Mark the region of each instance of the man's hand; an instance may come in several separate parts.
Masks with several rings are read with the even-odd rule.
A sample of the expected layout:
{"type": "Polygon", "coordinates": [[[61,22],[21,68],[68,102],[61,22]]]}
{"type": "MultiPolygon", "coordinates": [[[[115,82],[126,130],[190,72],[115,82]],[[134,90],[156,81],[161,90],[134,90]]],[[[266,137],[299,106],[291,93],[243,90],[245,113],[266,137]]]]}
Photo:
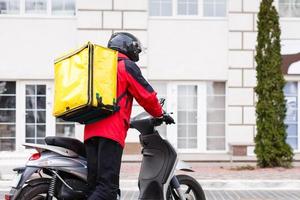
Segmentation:
{"type": "Polygon", "coordinates": [[[175,122],[173,118],[168,114],[163,114],[163,119],[166,124],[175,124],[175,122]]]}

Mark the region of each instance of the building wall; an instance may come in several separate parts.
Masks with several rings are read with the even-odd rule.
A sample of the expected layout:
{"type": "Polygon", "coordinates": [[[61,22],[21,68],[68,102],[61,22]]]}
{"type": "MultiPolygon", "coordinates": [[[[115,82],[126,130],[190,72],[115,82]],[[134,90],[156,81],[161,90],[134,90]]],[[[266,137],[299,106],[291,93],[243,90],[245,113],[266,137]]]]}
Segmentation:
{"type": "Polygon", "coordinates": [[[75,48],[77,44],[76,19],[75,17],[67,17],[63,18],[53,17],[33,17],[3,16],[0,16],[1,29],[0,32],[0,42],[1,46],[0,51],[1,58],[0,67],[0,80],[7,79],[54,79],[53,68],[53,60],[67,50],[75,48]]]}
{"type": "Polygon", "coordinates": [[[149,38],[149,62],[149,79],[154,80],[227,80],[227,52],[227,43],[228,31],[227,29],[228,23],[226,18],[218,19],[212,19],[198,18],[192,20],[188,19],[164,19],[157,17],[149,17],[149,24],[148,32],[149,38]]]}
{"type": "MultiPolygon", "coordinates": [[[[105,47],[112,33],[120,31],[127,31],[132,33],[140,39],[146,50],[138,63],[141,67],[143,75],[153,82],[161,82],[169,87],[164,95],[170,96],[168,107],[171,112],[177,109],[176,89],[179,84],[193,84],[204,90],[198,93],[201,100],[206,101],[206,83],[214,81],[221,82],[226,86],[226,148],[222,153],[228,152],[228,143],[252,143],[255,135],[255,94],[253,89],[256,85],[255,50],[257,32],[256,23],[260,0],[228,0],[228,16],[216,19],[200,18],[180,18],[176,17],[164,18],[148,16],[148,0],[77,0],[77,15],[73,17],[16,17],[0,16],[1,27],[0,36],[0,53],[1,57],[0,68],[0,80],[16,80],[18,85],[23,85],[22,80],[38,80],[46,82],[53,91],[53,59],[67,50],[75,48],[89,40],[105,47]]],[[[282,40],[286,44],[300,42],[300,19],[281,18],[282,40]]],[[[130,129],[127,136],[128,152],[133,153],[139,153],[138,132],[130,129]]],[[[177,129],[173,126],[169,126],[167,135],[172,143],[176,145],[177,129]]],[[[200,146],[206,143],[206,129],[201,126],[197,134],[202,136],[200,146]]],[[[83,139],[83,125],[75,125],[76,138],[83,139]]],[[[199,117],[206,118],[206,114],[202,109],[204,103],[200,102],[199,110],[199,117]]],[[[135,101],[133,109],[133,115],[142,111],[135,101]]],[[[298,76],[286,76],[287,80],[300,81],[298,76]]],[[[55,119],[51,118],[51,127],[55,127],[55,119]]],[[[19,144],[23,142],[24,136],[17,138],[19,144]]],[[[51,107],[52,95],[46,105],[51,107]]],[[[17,100],[17,108],[25,102],[18,104],[21,100],[17,100]]],[[[191,153],[200,153],[199,148],[191,153]]],[[[18,126],[17,131],[25,128],[18,126]]],[[[174,115],[177,121],[178,117],[175,111],[174,115]]],[[[17,97],[23,95],[20,92],[17,97]]],[[[275,5],[279,5],[276,0],[275,5]]]]}
{"type": "MultiPolygon", "coordinates": [[[[148,15],[147,10],[148,0],[103,0],[99,1],[95,0],[77,0],[77,6],[78,11],[77,13],[78,23],[77,28],[78,34],[78,38],[77,42],[80,44],[85,42],[89,40],[96,43],[101,45],[106,46],[111,34],[115,32],[126,31],[130,32],[137,36],[147,48],[147,25],[148,15]]],[[[146,68],[147,62],[147,54],[141,57],[139,65],[146,68]]]]}
{"type": "Polygon", "coordinates": [[[255,53],[256,35],[257,34],[256,27],[256,18],[259,6],[259,0],[229,0],[228,17],[229,24],[228,29],[229,34],[228,41],[228,91],[227,97],[228,99],[228,108],[227,112],[228,120],[228,124],[227,139],[228,143],[232,143],[236,142],[243,143],[249,143],[253,142],[255,131],[255,96],[253,88],[256,86],[256,74],[254,57],[255,53]]]}

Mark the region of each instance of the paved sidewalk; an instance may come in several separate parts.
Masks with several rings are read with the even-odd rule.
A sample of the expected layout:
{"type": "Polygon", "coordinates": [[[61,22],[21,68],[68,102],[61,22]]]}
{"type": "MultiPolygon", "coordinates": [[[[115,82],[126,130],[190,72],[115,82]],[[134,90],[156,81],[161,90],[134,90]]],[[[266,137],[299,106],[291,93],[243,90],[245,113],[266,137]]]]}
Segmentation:
{"type": "MultiPolygon", "coordinates": [[[[300,191],[300,167],[298,166],[290,169],[278,168],[260,169],[252,167],[247,164],[236,163],[232,164],[228,163],[189,163],[195,172],[186,172],[178,171],[177,174],[186,174],[195,178],[205,190],[224,190],[228,191],[237,190],[262,190],[280,190],[282,191],[287,190],[300,191]],[[244,168],[246,170],[240,170],[244,168]]],[[[140,163],[122,163],[120,178],[121,180],[120,185],[123,190],[136,191],[138,190],[137,183],[140,167],[140,163]]],[[[10,180],[0,180],[0,190],[7,190],[11,182],[11,178],[10,180]]]]}
{"type": "MultiPolygon", "coordinates": [[[[214,191],[205,191],[206,200],[299,200],[300,198],[300,192],[296,191],[243,191],[221,191],[223,190],[218,191],[212,190],[214,191]]],[[[137,200],[138,198],[139,193],[136,191],[124,191],[123,189],[122,194],[122,200],[137,200]]],[[[4,192],[0,191],[0,200],[4,199],[4,192]]]]}
{"type": "MultiPolygon", "coordinates": [[[[206,200],[299,200],[300,198],[300,192],[296,191],[224,191],[220,190],[222,191],[205,191],[206,200]]],[[[122,194],[122,200],[134,200],[138,199],[138,192],[134,191],[123,191],[122,194]]]]}
{"type": "MultiPolygon", "coordinates": [[[[188,174],[192,176],[198,180],[300,180],[300,167],[298,166],[290,169],[280,168],[270,168],[262,169],[256,168],[253,170],[240,170],[242,167],[247,168],[253,168],[248,164],[234,164],[226,163],[222,164],[218,163],[188,163],[192,168],[196,172],[191,172],[193,173],[179,171],[178,174],[185,173],[183,174],[188,174]]],[[[140,165],[139,163],[123,163],[121,171],[121,180],[128,179],[137,179],[139,173],[140,165]]],[[[252,163],[251,166],[255,166],[252,163]]]]}
{"type": "MultiPolygon", "coordinates": [[[[219,163],[189,163],[195,172],[189,172],[177,171],[176,174],[186,174],[195,178],[205,190],[298,190],[300,194],[300,167],[295,167],[290,169],[280,168],[272,168],[262,169],[256,168],[252,162],[252,166],[248,164],[236,164],[224,163],[223,165],[219,163]]],[[[125,163],[122,165],[121,176],[121,186],[128,190],[137,190],[137,181],[140,165],[139,163],[125,163]]]]}

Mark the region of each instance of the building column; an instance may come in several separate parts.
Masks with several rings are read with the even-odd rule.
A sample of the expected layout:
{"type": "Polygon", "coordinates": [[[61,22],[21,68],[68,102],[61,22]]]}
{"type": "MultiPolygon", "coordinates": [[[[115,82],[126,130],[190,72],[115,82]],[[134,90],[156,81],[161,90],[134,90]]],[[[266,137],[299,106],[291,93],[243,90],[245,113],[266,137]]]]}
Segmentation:
{"type": "Polygon", "coordinates": [[[249,143],[253,142],[256,130],[255,125],[255,98],[254,87],[256,86],[255,51],[257,31],[256,25],[257,15],[259,8],[260,0],[229,0],[229,12],[228,16],[229,22],[228,63],[229,63],[228,84],[228,126],[227,139],[228,143],[249,143]]]}

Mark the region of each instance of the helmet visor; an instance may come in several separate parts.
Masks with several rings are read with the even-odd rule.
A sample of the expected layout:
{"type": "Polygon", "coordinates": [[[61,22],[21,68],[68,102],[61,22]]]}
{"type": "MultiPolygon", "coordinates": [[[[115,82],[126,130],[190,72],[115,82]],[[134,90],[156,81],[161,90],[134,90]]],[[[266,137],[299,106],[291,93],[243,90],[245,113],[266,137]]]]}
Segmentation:
{"type": "Polygon", "coordinates": [[[138,39],[135,41],[133,41],[133,44],[137,52],[137,53],[141,53],[143,51],[143,47],[140,41],[138,39]]]}

